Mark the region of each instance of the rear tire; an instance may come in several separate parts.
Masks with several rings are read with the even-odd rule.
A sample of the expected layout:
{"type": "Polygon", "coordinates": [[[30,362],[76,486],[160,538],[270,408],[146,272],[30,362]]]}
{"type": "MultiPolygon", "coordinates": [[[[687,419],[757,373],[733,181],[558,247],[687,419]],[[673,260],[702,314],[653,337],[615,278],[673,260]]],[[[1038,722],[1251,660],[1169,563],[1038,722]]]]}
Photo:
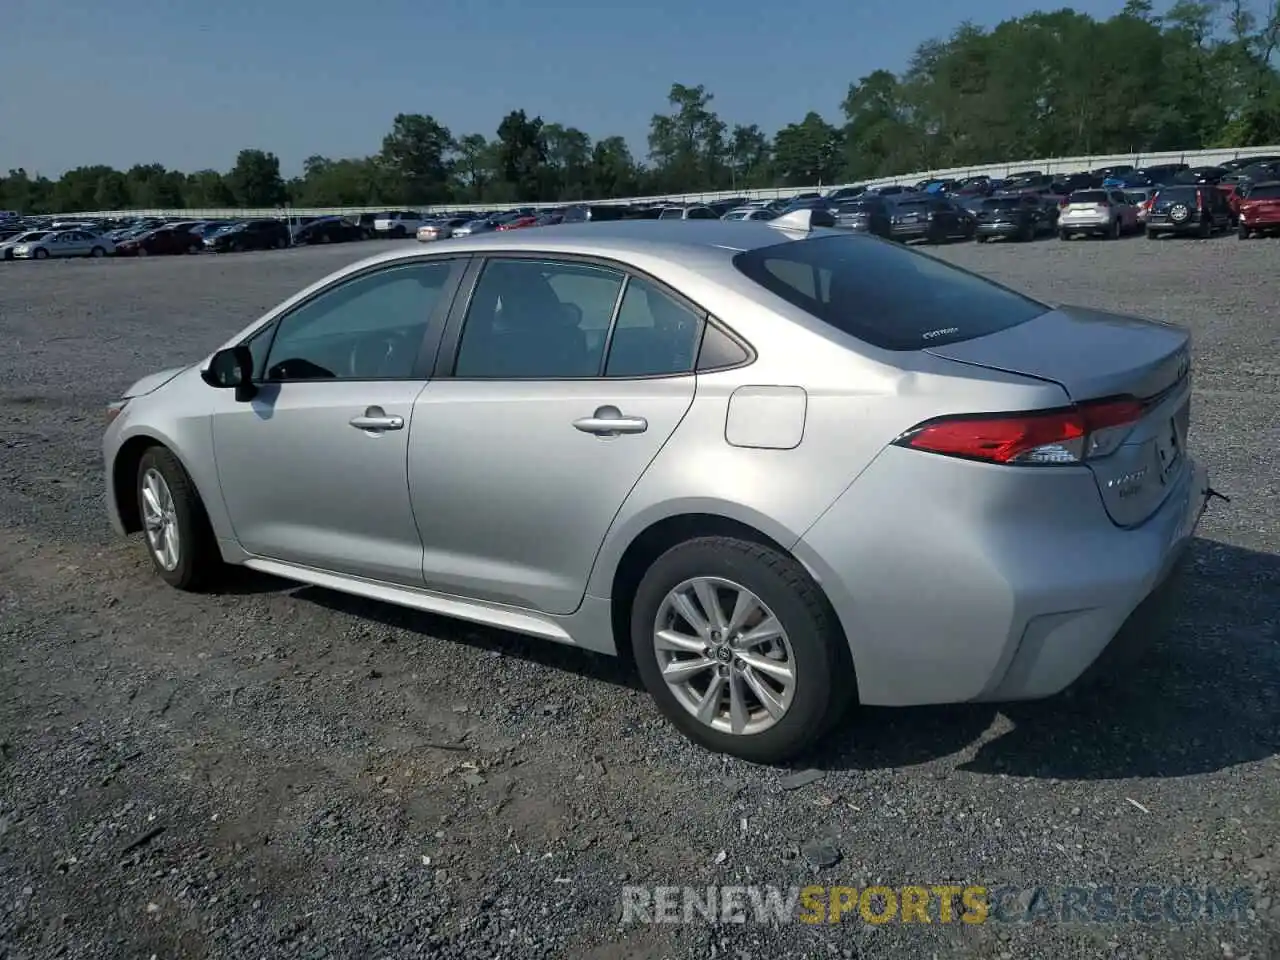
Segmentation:
{"type": "Polygon", "coordinates": [[[1145,234],[1148,240],[1156,240],[1160,238],[1158,232],[1154,231],[1147,227],[1145,234]]]}
{"type": "Polygon", "coordinates": [[[167,448],[157,445],[148,449],[140,460],[135,485],[139,514],[143,521],[148,553],[158,574],[169,585],[184,591],[196,591],[213,583],[224,567],[206,511],[194,483],[177,457],[167,448]],[[160,548],[165,544],[172,544],[172,550],[160,548]]]}
{"type": "Polygon", "coordinates": [[[1251,231],[1244,225],[1242,224],[1237,227],[1237,235],[1239,240],[1245,240],[1249,239],[1251,231]]]}
{"type": "Polygon", "coordinates": [[[1071,240],[1071,235],[1069,231],[1065,230],[1059,230],[1059,239],[1064,242],[1071,240]]]}
{"type": "MultiPolygon", "coordinates": [[[[845,643],[834,614],[818,586],[796,560],[768,546],[727,537],[703,537],[678,544],[659,557],[647,571],[635,594],[630,625],[632,646],[639,673],[662,713],[687,737],[707,749],[759,763],[778,763],[799,755],[813,744],[839,719],[853,697],[855,686],[845,643]],[[714,578],[737,589],[754,595],[780,625],[783,639],[767,655],[758,647],[748,647],[757,661],[790,666],[793,688],[785,710],[759,732],[735,733],[699,719],[685,703],[699,692],[686,687],[682,694],[664,678],[662,665],[669,654],[659,652],[656,637],[659,615],[669,609],[669,597],[684,584],[700,578],[714,578]]],[[[689,678],[746,690],[768,675],[736,660],[721,636],[721,649],[728,662],[706,655],[709,665],[689,678]]],[[[763,701],[753,691],[742,696],[754,706],[753,719],[766,724],[763,701]]],[[[722,614],[727,620],[732,614],[732,600],[723,600],[722,614]]],[[[729,695],[717,685],[717,710],[729,695]]],[[[687,626],[678,632],[692,634],[692,627],[687,626]]],[[[701,657],[690,651],[679,656],[701,657]]]]}

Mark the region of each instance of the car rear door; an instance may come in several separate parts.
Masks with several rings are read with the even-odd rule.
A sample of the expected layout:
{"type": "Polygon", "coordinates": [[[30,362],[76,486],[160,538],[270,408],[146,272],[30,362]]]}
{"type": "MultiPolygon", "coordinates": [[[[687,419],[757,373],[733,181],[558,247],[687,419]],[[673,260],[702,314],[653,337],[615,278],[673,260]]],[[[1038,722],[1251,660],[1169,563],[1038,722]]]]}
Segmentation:
{"type": "Polygon", "coordinates": [[[570,614],[580,605],[597,552],[621,504],[689,410],[695,390],[694,357],[704,318],[696,309],[654,283],[611,266],[549,256],[494,255],[473,265],[441,351],[439,374],[415,401],[408,462],[410,496],[424,546],[423,577],[428,589],[555,614],[570,614]]]}

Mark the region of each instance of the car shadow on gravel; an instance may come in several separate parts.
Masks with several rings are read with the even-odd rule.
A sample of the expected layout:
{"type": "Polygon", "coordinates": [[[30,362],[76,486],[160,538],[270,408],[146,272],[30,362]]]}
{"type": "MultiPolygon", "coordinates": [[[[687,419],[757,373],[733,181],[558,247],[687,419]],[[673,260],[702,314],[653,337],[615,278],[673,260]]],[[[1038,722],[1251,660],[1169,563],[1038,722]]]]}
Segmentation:
{"type": "Polygon", "coordinates": [[[1194,542],[1182,610],[1168,633],[1132,658],[1098,663],[1103,669],[1053,698],[1031,702],[910,709],[866,709],[854,713],[809,762],[830,769],[878,769],[911,765],[961,753],[993,727],[1013,727],[981,742],[972,757],[955,764],[959,771],[1067,780],[1179,777],[1216,771],[1280,754],[1280,647],[1276,633],[1280,615],[1280,556],[1199,539],[1194,542]]]}
{"type": "Polygon", "coordinates": [[[481,649],[524,660],[591,680],[639,690],[643,688],[631,665],[622,658],[608,656],[568,645],[534,638],[481,625],[444,617],[316,587],[306,586],[297,589],[293,596],[336,612],[377,622],[389,627],[410,631],[428,639],[465,644],[481,649]]]}

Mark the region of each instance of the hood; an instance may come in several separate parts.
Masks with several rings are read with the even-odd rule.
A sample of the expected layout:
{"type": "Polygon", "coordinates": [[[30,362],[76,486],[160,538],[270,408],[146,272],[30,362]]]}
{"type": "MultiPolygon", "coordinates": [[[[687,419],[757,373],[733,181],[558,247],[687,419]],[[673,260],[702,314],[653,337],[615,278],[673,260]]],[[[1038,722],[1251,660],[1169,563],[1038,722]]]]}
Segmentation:
{"type": "Polygon", "coordinates": [[[138,380],[121,394],[123,398],[130,398],[143,396],[153,392],[161,387],[192,366],[191,363],[187,365],[171,368],[145,376],[138,380]]]}

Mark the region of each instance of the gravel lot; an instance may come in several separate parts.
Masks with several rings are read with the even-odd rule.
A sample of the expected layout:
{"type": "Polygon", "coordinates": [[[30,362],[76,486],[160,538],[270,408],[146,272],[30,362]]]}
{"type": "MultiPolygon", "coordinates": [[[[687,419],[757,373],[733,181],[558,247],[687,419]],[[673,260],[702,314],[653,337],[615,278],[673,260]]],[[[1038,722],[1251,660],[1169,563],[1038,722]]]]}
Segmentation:
{"type": "Polygon", "coordinates": [[[305,249],[258,255],[0,265],[0,958],[344,957],[1021,957],[1280,957],[1280,457],[1280,244],[1228,239],[947,246],[938,255],[1042,297],[1158,316],[1190,325],[1197,337],[1193,443],[1232,504],[1215,503],[1200,530],[1186,610],[1173,633],[1132,668],[1047,703],[857,713],[811,762],[825,777],[790,791],[781,772],[698,751],[662,722],[629,673],[612,660],[249,575],[218,596],[184,596],[154,578],[140,542],[114,540],[102,514],[101,407],[139,375],[198,357],[286,294],[383,244],[305,249]],[[621,884],[876,883],[1211,885],[1252,890],[1255,906],[1241,923],[1035,925],[619,925],[621,884]],[[803,847],[829,838],[843,858],[834,868],[811,867],[803,847]]]}

